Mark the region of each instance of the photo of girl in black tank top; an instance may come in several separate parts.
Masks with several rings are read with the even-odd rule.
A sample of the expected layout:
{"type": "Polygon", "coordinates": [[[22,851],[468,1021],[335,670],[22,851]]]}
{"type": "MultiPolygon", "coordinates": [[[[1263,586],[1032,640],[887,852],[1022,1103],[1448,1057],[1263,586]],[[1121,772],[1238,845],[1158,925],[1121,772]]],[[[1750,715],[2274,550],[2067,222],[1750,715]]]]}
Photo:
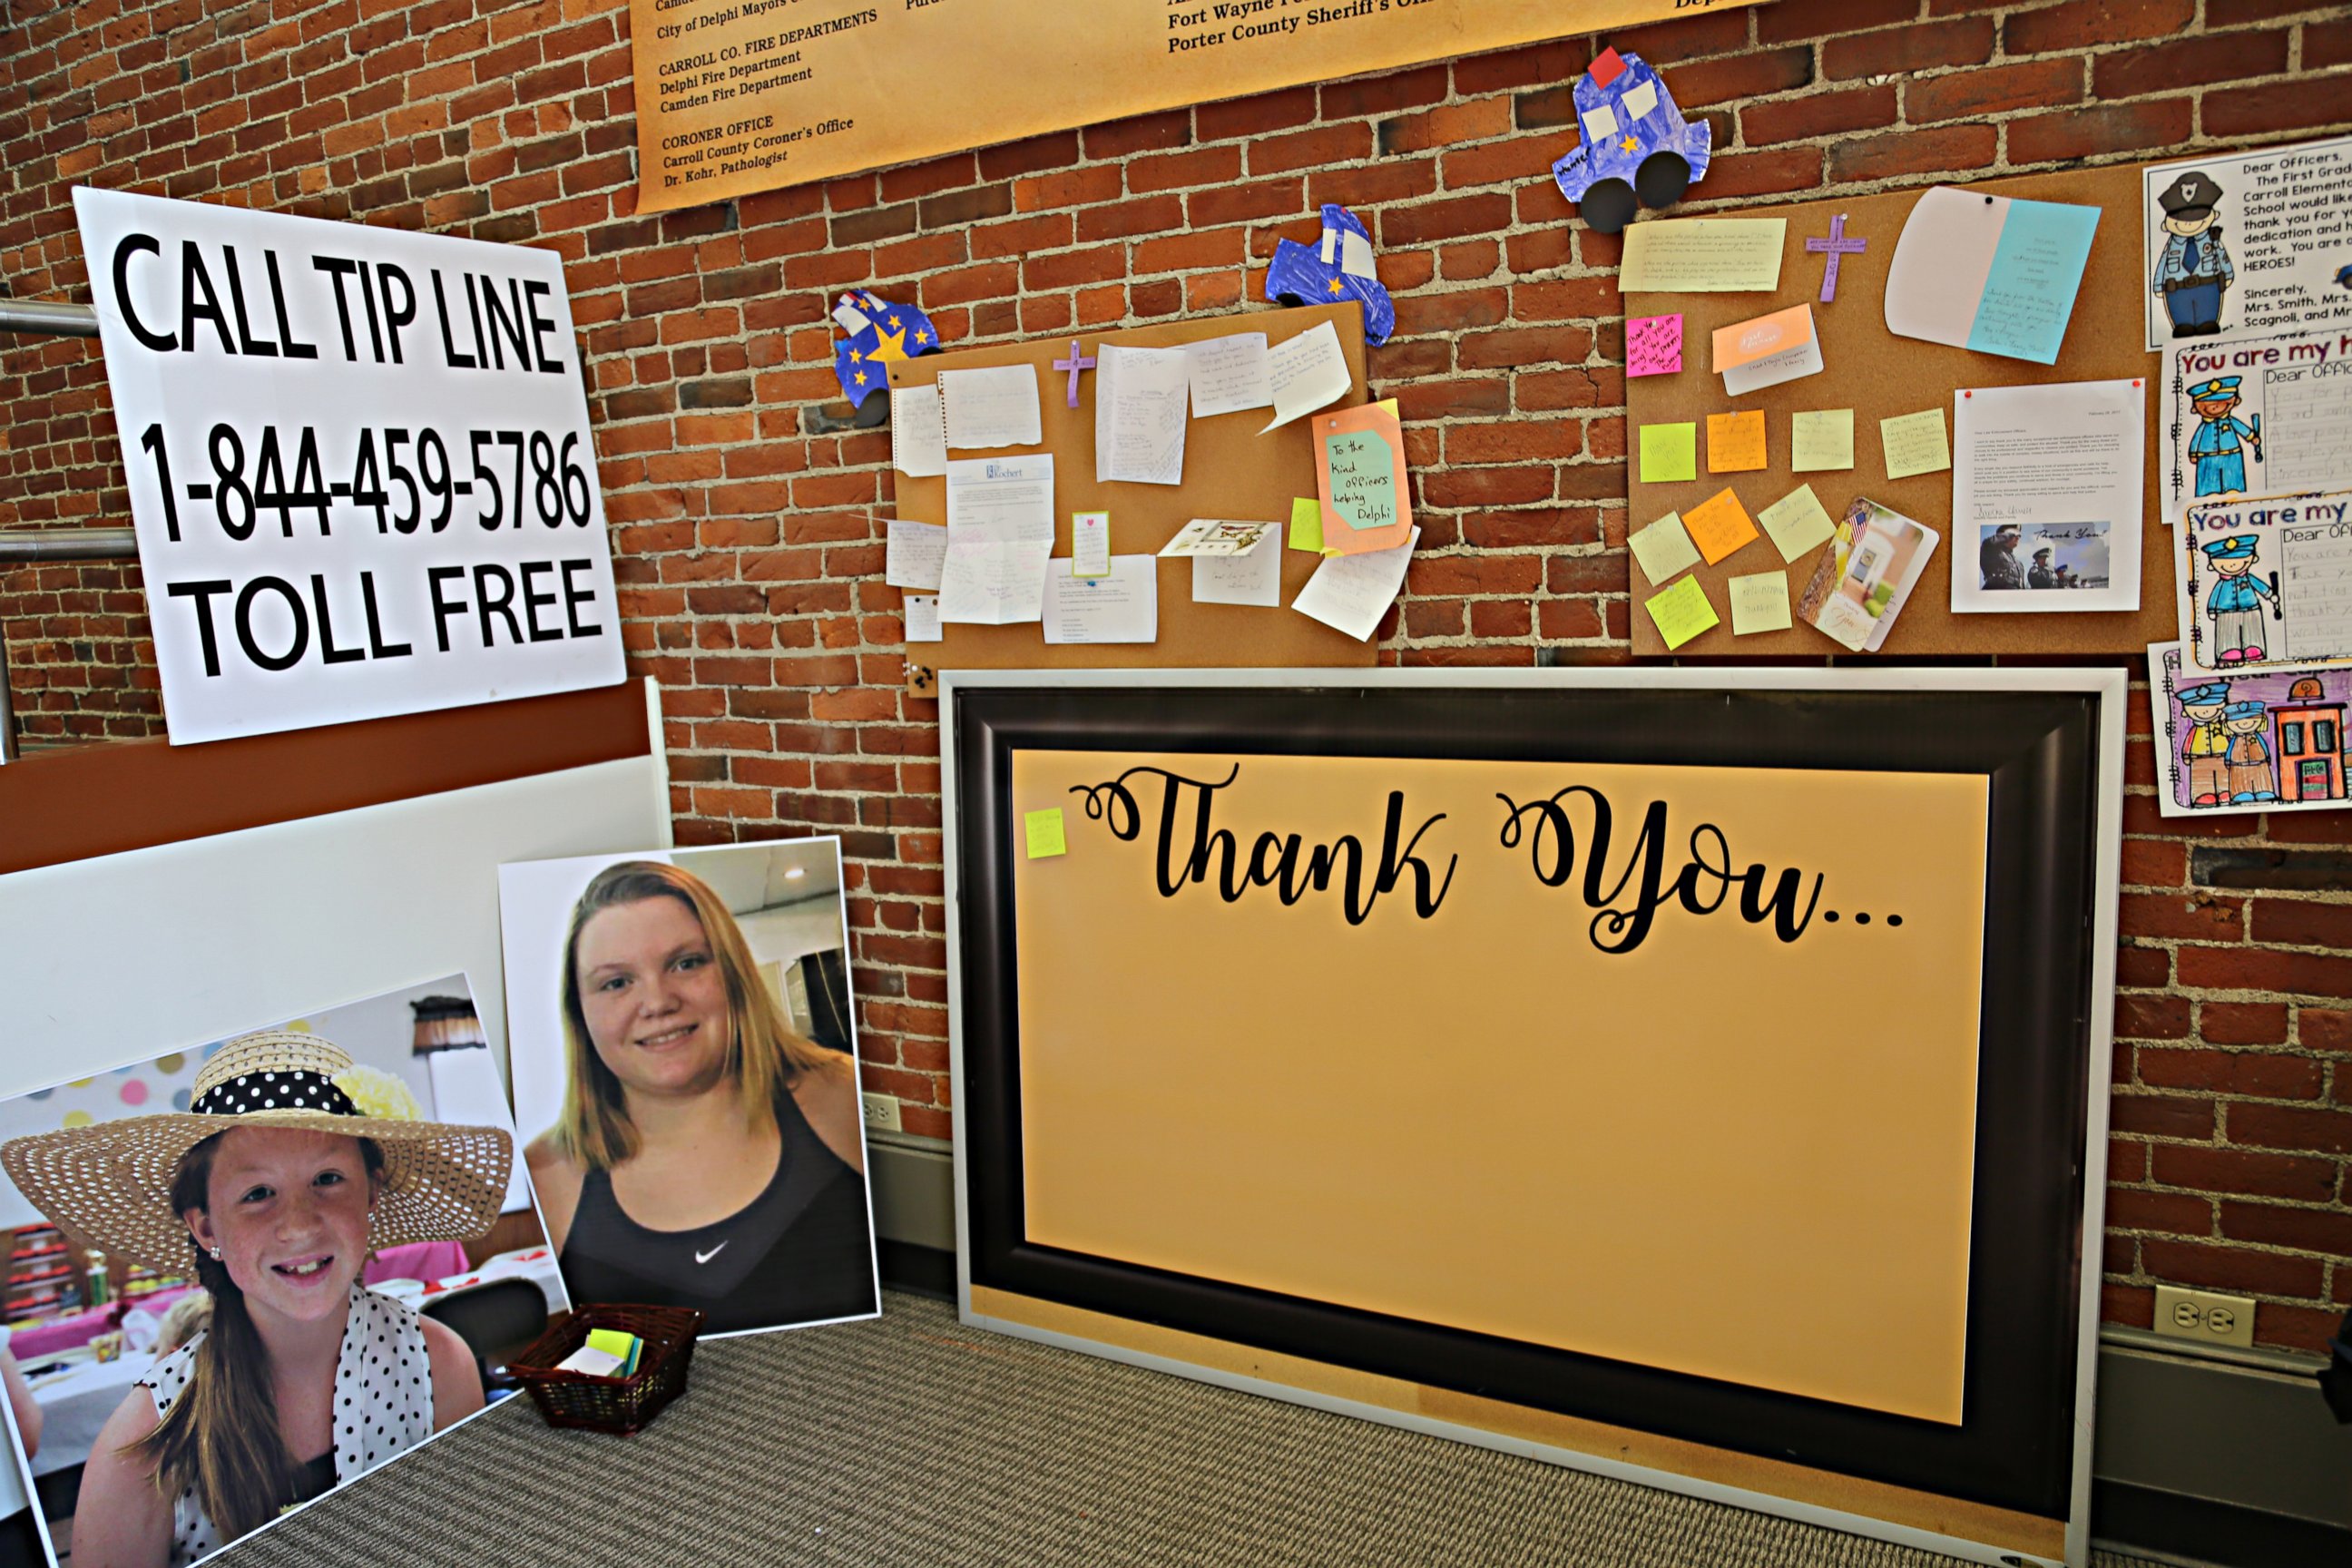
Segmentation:
{"type": "MultiPolygon", "coordinates": [[[[525,1153],[572,1301],[679,1305],[706,1312],[705,1334],[782,1328],[877,1314],[878,1294],[855,1056],[820,1045],[793,1027],[727,901],[703,879],[670,863],[639,858],[604,865],[572,906],[563,945],[560,988],[564,1053],[562,1111],[525,1153]]],[[[812,999],[812,1011],[847,1017],[845,994],[812,999]]],[[[837,847],[810,843],[793,849],[826,852],[838,889],[837,847]]],[[[716,853],[783,857],[782,846],[716,853]]]]}

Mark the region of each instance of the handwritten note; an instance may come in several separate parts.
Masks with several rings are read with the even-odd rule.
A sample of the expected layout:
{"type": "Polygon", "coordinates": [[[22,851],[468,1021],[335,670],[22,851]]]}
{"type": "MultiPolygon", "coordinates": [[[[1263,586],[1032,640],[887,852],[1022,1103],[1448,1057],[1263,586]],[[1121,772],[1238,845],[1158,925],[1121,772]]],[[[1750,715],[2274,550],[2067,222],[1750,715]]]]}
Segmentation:
{"type": "Polygon", "coordinates": [[[1192,417],[1206,418],[1234,412],[1270,406],[1274,400],[1268,363],[1268,339],[1264,332],[1236,333],[1185,344],[1192,417]]]}
{"type": "Polygon", "coordinates": [[[1286,542],[1289,548],[1317,552],[1323,552],[1322,510],[1319,500],[1312,498],[1295,498],[1286,542]]]}
{"type": "Polygon", "coordinates": [[[935,383],[890,390],[893,466],[898,471],[909,477],[938,477],[943,474],[947,458],[943,405],[939,386],[935,383]]]}
{"type": "Polygon", "coordinates": [[[1631,318],[1626,323],[1627,376],[1640,377],[1679,373],[1682,368],[1682,353],[1684,340],[1684,318],[1681,314],[1631,318]]]}
{"type": "Polygon", "coordinates": [[[1110,575],[1111,568],[1109,514],[1104,511],[1077,512],[1072,515],[1072,576],[1079,578],[1097,578],[1110,575]]]}
{"type": "Polygon", "coordinates": [[[1707,424],[1709,473],[1753,471],[1768,467],[1767,427],[1764,413],[1758,410],[1708,416],[1707,424]]]}
{"type": "Polygon", "coordinates": [[[1646,599],[1644,606],[1669,650],[1674,650],[1721,623],[1698,578],[1693,576],[1682,578],[1670,587],[1646,599]]]}
{"type": "Polygon", "coordinates": [[[1353,380],[1333,325],[1328,321],[1268,350],[1268,373],[1276,416],[1264,429],[1271,430],[1323,407],[1348,392],[1353,380]]]}
{"type": "Polygon", "coordinates": [[[1382,551],[1327,556],[1292,603],[1292,608],[1361,641],[1370,637],[1399,592],[1421,531],[1412,527],[1405,543],[1382,551]]]}
{"type": "Polygon", "coordinates": [[[1790,628],[1792,625],[1786,574],[1780,570],[1731,578],[1729,585],[1734,637],[1790,628]]]}
{"type": "Polygon", "coordinates": [[[906,642],[910,643],[936,643],[943,639],[939,595],[931,594],[908,594],[904,596],[903,613],[906,642]]]}
{"type": "Polygon", "coordinates": [[[1249,553],[1276,525],[1268,522],[1198,519],[1191,521],[1158,553],[1164,558],[1207,555],[1236,556],[1249,553]]]}
{"type": "Polygon", "coordinates": [[[953,449],[980,449],[1039,444],[1042,439],[1041,415],[1036,370],[1024,364],[941,373],[939,383],[945,408],[945,445],[953,449]]]}
{"type": "Polygon", "coordinates": [[[1670,511],[1629,537],[1628,544],[1645,575],[1654,585],[1662,585],[1681,572],[1697,563],[1701,557],[1678,513],[1670,511]]]}
{"type": "Polygon", "coordinates": [[[1026,858],[1032,859],[1062,856],[1066,853],[1066,826],[1063,808],[1055,807],[1024,813],[1024,821],[1026,858]]]}
{"type": "Polygon", "coordinates": [[[1944,411],[1939,407],[1880,421],[1887,477],[1892,479],[1950,469],[1951,465],[1944,411]]]}
{"type": "Polygon", "coordinates": [[[1834,535],[1835,525],[1809,483],[1801,485],[1758,514],[1759,521],[1785,560],[1793,563],[1834,535]]]}
{"type": "Polygon", "coordinates": [[[942,566],[948,543],[948,531],[946,527],[895,519],[888,521],[886,548],[886,582],[887,585],[934,592],[940,586],[942,566]]]}
{"type": "Polygon", "coordinates": [[[1696,478],[1696,426],[1692,422],[1642,426],[1639,434],[1641,479],[1644,484],[1688,480],[1696,478]]]}
{"type": "Polygon", "coordinates": [[[1791,421],[1791,470],[1798,472],[1850,470],[1853,465],[1853,416],[1852,409],[1794,412],[1791,421]]]}
{"type": "Polygon", "coordinates": [[[1638,223],[1626,228],[1619,279],[1620,292],[1668,292],[1775,291],[1778,287],[1786,228],[1785,219],[1681,219],[1638,223]]]}
{"type": "Polygon", "coordinates": [[[1757,527],[1731,489],[1726,488],[1684,515],[1684,525],[1708,564],[1717,563],[1758,538],[1757,527]]]}
{"type": "Polygon", "coordinates": [[[1172,486],[1181,484],[1188,405],[1188,357],[1181,349],[1124,348],[1106,343],[1099,348],[1096,386],[1096,483],[1145,483],[1172,486]]]}
{"type": "Polygon", "coordinates": [[[1192,596],[1194,603],[1276,607],[1280,604],[1282,541],[1270,531],[1247,554],[1225,557],[1197,555],[1192,558],[1192,596]]]}
{"type": "Polygon", "coordinates": [[[2097,206],[2016,200],[2010,205],[1966,346],[1970,350],[2051,364],[2056,361],[2089,256],[2101,212],[2097,206]]]}
{"type": "Polygon", "coordinates": [[[1325,453],[1330,468],[1333,508],[1351,529],[1388,527],[1396,521],[1392,457],[1387,444],[1372,434],[1360,431],[1335,434],[1326,437],[1325,453]]]}

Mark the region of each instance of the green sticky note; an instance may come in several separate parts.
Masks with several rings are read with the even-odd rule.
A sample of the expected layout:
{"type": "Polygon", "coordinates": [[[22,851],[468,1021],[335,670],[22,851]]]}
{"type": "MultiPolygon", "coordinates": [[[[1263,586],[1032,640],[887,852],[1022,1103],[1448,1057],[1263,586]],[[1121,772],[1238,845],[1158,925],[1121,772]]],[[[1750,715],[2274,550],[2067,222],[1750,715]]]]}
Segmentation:
{"type": "Polygon", "coordinates": [[[1395,463],[1392,448],[1378,436],[1367,431],[1346,431],[1325,436],[1332,508],[1355,530],[1391,527],[1398,521],[1394,479],[1395,463]]]}
{"type": "Polygon", "coordinates": [[[1640,466],[1642,483],[1654,483],[1694,479],[1696,472],[1696,438],[1695,423],[1644,425],[1640,429],[1640,466]]]}
{"type": "Polygon", "coordinates": [[[1064,814],[1060,807],[1026,812],[1024,818],[1027,858],[1031,859],[1061,856],[1066,853],[1064,814]]]}
{"type": "Polygon", "coordinates": [[[1848,409],[1793,412],[1791,418],[1791,470],[1798,472],[1852,470],[1853,464],[1853,413],[1848,409]]]}
{"type": "Polygon", "coordinates": [[[1644,605],[1670,651],[1676,649],[1702,633],[1718,625],[1720,621],[1697,576],[1685,576],[1647,600],[1644,605]]]}
{"type": "Polygon", "coordinates": [[[1294,499],[1287,539],[1287,547],[1319,553],[1323,549],[1322,515],[1320,501],[1312,498],[1294,499]]]}
{"type": "Polygon", "coordinates": [[[1835,526],[1808,482],[1758,514],[1758,518],[1786,561],[1793,563],[1835,535],[1835,526]]]}
{"type": "Polygon", "coordinates": [[[1951,466],[1943,409],[1936,407],[1900,416],[1882,419],[1881,426],[1887,479],[1894,479],[1948,470],[1951,466]]]}

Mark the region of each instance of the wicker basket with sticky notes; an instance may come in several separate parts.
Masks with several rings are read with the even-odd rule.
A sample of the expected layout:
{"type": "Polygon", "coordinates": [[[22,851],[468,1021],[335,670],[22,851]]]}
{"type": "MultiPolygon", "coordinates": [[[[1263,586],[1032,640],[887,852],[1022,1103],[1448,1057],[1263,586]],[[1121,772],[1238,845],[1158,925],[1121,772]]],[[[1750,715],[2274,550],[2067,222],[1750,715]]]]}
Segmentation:
{"type": "Polygon", "coordinates": [[[554,1325],[539,1341],[509,1363],[509,1372],[523,1385],[551,1426],[580,1426],[627,1436],[648,1425],[669,1401],[684,1391],[695,1342],[705,1315],[693,1310],[641,1305],[588,1304],[554,1325]],[[597,1376],[560,1368],[559,1363],[586,1344],[592,1331],[614,1330],[637,1336],[645,1342],[636,1373],[626,1377],[597,1376]]]}

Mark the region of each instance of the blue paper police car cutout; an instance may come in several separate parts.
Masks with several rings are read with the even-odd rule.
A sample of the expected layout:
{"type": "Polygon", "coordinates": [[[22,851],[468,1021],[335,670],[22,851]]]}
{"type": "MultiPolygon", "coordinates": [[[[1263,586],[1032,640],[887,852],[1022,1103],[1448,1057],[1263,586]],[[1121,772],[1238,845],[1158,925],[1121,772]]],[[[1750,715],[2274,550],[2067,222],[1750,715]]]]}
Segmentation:
{"type": "Polygon", "coordinates": [[[1590,227],[1603,233],[1618,233],[1633,216],[1638,205],[1658,209],[1678,200],[1689,184],[1705,177],[1711,157],[1711,129],[1705,123],[1686,123],[1658,75],[1638,57],[1606,48],[1574,83],[1573,99],[1580,131],[1580,144],[1552,165],[1556,182],[1590,227]]]}
{"type": "Polygon", "coordinates": [[[1318,247],[1286,239],[1279,240],[1264,285],[1268,302],[1299,305],[1331,303],[1352,298],[1361,304],[1365,339],[1373,345],[1384,342],[1394,330],[1394,304],[1376,276],[1370,234],[1363,224],[1342,205],[1321,205],[1323,231],[1318,247]]]}
{"type": "Polygon", "coordinates": [[[865,289],[841,294],[832,313],[835,322],[847,335],[835,342],[834,367],[844,394],[853,405],[863,405],[870,395],[887,387],[887,362],[940,352],[939,335],[928,315],[916,307],[894,304],[865,289]]]}

